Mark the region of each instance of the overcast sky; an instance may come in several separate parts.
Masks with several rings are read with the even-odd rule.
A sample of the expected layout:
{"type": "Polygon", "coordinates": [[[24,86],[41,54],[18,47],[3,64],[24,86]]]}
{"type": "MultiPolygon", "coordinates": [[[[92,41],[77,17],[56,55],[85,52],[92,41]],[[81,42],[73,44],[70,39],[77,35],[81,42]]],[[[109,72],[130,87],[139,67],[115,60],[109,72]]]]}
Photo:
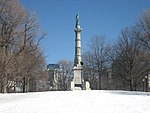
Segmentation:
{"type": "Polygon", "coordinates": [[[125,27],[127,27],[133,25],[138,19],[140,15],[144,10],[149,9],[150,9],[150,0],[20,0],[22,5],[28,9],[36,12],[39,18],[39,20],[42,30],[44,30],[47,34],[46,38],[42,41],[42,48],[46,57],[46,60],[47,64],[51,63],[55,63],[61,59],[65,59],[73,61],[74,57],[74,45],[75,35],[74,31],[75,25],[75,20],[76,14],[80,14],[80,23],[83,30],[81,33],[82,43],[82,51],[85,49],[86,45],[91,37],[95,35],[105,35],[107,38],[108,43],[113,43],[117,38],[121,30],[125,27]]]}

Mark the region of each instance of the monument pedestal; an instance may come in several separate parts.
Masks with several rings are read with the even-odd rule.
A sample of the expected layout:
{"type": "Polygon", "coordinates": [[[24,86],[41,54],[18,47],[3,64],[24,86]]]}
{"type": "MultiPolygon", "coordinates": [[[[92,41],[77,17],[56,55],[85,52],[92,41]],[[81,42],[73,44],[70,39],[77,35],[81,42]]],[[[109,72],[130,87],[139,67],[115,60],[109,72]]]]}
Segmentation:
{"type": "Polygon", "coordinates": [[[82,78],[82,66],[80,65],[76,65],[78,66],[74,66],[73,71],[74,77],[72,82],[71,80],[71,90],[82,90],[82,81],[83,83],[82,78]]]}
{"type": "Polygon", "coordinates": [[[74,72],[74,77],[72,82],[71,80],[71,88],[72,92],[74,90],[90,90],[90,85],[88,81],[84,81],[83,77],[82,76],[82,72],[83,68],[82,70],[82,65],[78,65],[73,68],[74,72]]]}
{"type": "Polygon", "coordinates": [[[71,81],[71,86],[70,90],[72,91],[77,90],[91,90],[90,87],[90,83],[87,81],[82,83],[82,87],[79,87],[75,86],[75,85],[74,81],[71,81]]]}

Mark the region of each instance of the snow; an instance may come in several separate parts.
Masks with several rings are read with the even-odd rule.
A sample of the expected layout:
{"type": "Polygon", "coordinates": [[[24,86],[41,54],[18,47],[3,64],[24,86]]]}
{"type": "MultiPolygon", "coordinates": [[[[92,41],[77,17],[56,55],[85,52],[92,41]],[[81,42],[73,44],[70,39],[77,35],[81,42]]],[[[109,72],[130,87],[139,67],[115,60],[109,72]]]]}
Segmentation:
{"type": "Polygon", "coordinates": [[[32,93],[20,94],[22,93],[16,94],[0,94],[0,113],[150,113],[150,93],[138,92],[117,91],[96,91],[90,90],[92,91],[58,91],[44,92],[32,93]]]}

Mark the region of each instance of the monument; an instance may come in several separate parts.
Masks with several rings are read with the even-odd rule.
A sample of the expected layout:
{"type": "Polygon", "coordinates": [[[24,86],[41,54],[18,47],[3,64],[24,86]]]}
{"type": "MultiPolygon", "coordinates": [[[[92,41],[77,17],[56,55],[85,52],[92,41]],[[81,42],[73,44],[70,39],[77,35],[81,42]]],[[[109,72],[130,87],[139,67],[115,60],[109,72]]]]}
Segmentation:
{"type": "Polygon", "coordinates": [[[80,34],[82,30],[82,29],[79,22],[79,15],[76,16],[76,20],[75,31],[74,29],[75,33],[75,55],[74,60],[73,75],[73,80],[71,82],[71,90],[88,90],[90,89],[90,85],[89,82],[85,81],[87,82],[85,82],[82,75],[83,69],[83,63],[81,59],[81,34],[80,34]]]}

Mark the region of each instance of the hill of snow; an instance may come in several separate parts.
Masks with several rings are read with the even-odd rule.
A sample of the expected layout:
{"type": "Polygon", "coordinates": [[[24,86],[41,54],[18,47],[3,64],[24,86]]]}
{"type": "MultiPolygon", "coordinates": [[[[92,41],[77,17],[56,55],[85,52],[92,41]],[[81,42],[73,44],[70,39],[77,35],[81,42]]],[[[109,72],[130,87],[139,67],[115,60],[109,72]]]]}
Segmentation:
{"type": "Polygon", "coordinates": [[[50,92],[29,93],[23,94],[0,94],[0,113],[150,113],[150,93],[135,92],[117,91],[56,91],[50,92]]]}

